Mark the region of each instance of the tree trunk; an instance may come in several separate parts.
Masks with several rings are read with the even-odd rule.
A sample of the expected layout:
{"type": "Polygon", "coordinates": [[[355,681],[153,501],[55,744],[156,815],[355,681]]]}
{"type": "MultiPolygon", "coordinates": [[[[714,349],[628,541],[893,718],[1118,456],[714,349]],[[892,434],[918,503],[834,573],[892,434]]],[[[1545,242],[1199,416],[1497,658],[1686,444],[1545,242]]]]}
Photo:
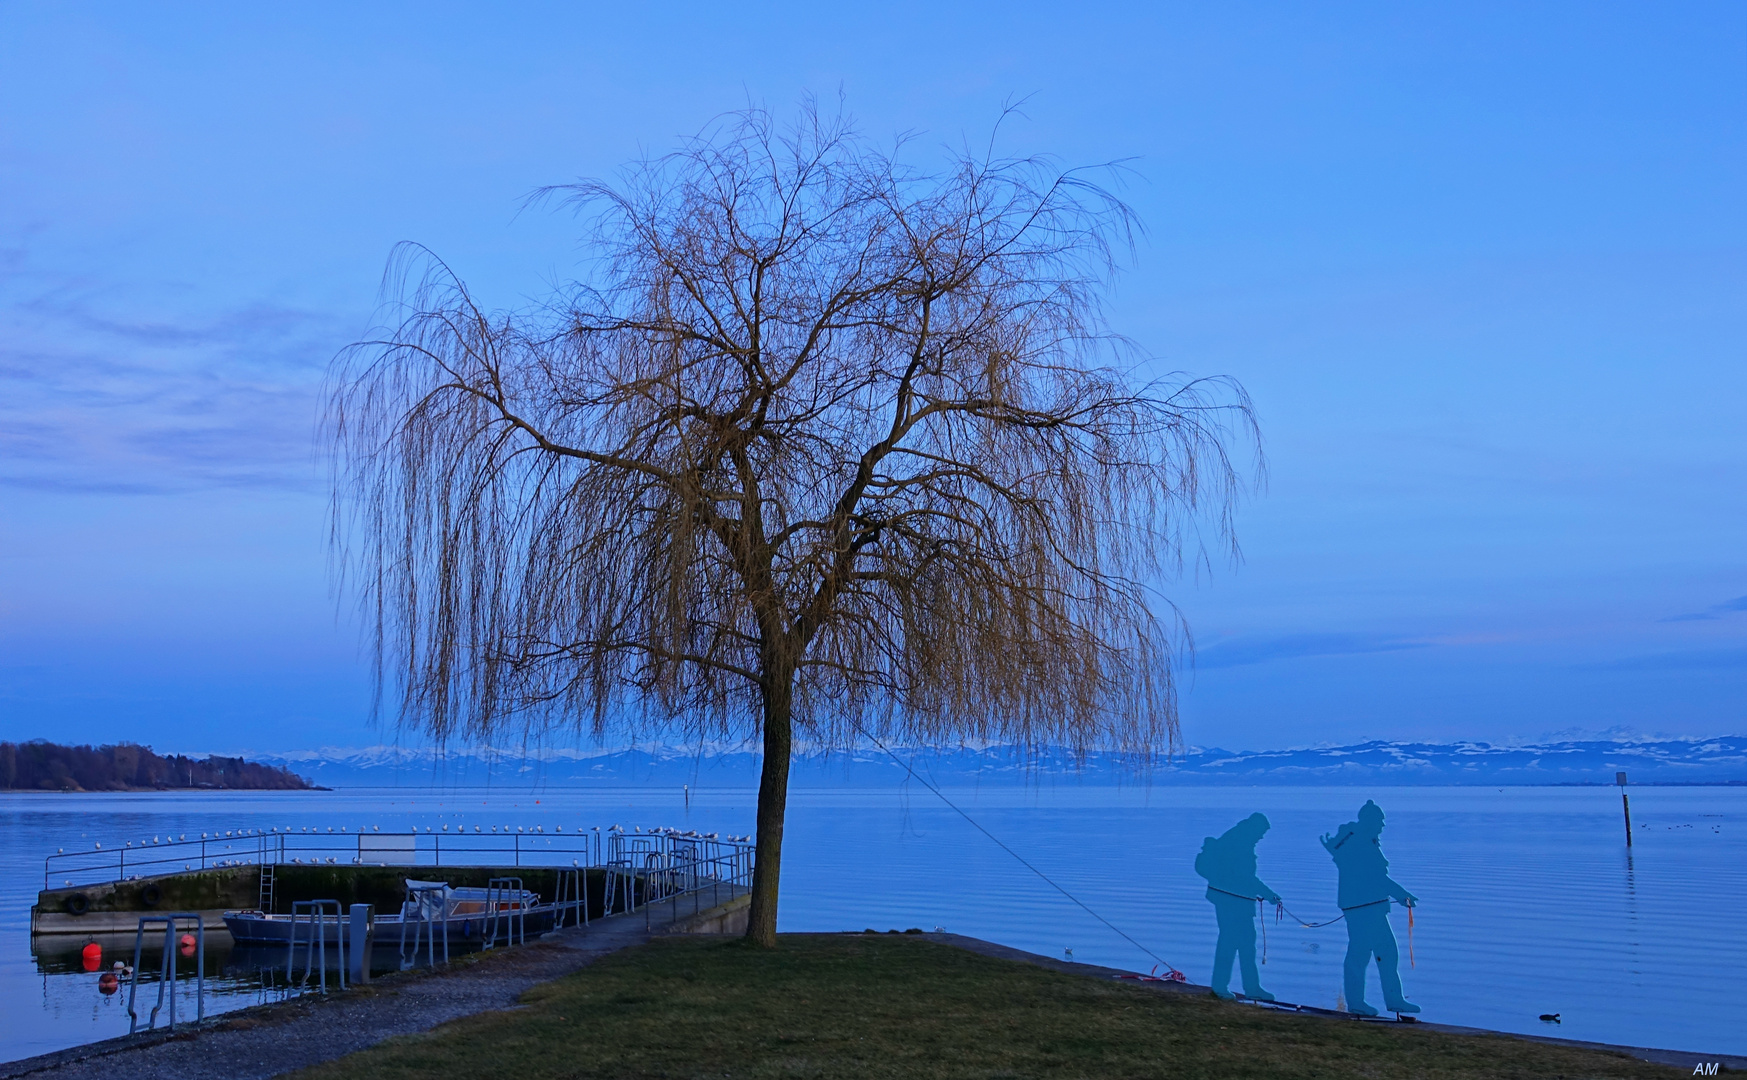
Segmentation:
{"type": "Polygon", "coordinates": [[[775,946],[781,854],[791,753],[792,672],[768,671],[764,699],[762,772],[756,816],[755,862],[746,939],[767,949],[775,946]]]}

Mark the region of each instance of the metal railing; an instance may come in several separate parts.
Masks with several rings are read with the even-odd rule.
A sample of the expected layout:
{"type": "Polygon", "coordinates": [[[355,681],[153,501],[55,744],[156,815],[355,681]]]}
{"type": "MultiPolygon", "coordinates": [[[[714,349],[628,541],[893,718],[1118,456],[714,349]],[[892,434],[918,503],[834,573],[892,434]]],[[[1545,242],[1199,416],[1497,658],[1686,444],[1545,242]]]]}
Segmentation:
{"type": "Polygon", "coordinates": [[[754,846],[748,841],[674,830],[660,830],[645,834],[607,833],[605,837],[607,857],[604,867],[609,875],[605,888],[606,911],[644,909],[647,924],[653,925],[652,905],[671,902],[676,916],[685,897],[692,898],[695,915],[707,909],[703,901],[708,895],[710,908],[750,888],[754,863],[754,846]]]}
{"type": "Polygon", "coordinates": [[[89,851],[58,852],[45,858],[44,890],[242,865],[507,866],[538,868],[592,867],[600,865],[607,841],[601,829],[528,827],[473,827],[469,830],[416,830],[275,828],[216,831],[191,839],[186,836],[158,836],[106,846],[98,843],[89,851]]]}
{"type": "Polygon", "coordinates": [[[286,976],[288,984],[294,982],[294,964],[300,926],[308,926],[304,974],[300,986],[307,988],[312,974],[318,973],[320,993],[327,994],[327,931],[330,924],[328,914],[331,909],[336,951],[339,963],[338,988],[347,989],[345,931],[341,903],[334,899],[293,901],[289,933],[286,976]]]}
{"type": "Polygon", "coordinates": [[[755,853],[750,839],[666,828],[626,832],[620,828],[494,827],[489,832],[477,825],[472,831],[307,829],[236,830],[202,835],[196,839],[159,837],[83,852],[59,852],[45,859],[45,890],[57,879],[76,885],[235,866],[260,866],[263,874],[262,895],[268,897],[274,866],[516,867],[576,871],[558,904],[571,908],[578,924],[590,920],[582,870],[604,870],[603,913],[627,913],[658,903],[691,897],[698,912],[707,894],[715,904],[750,887],[755,853]]]}
{"type": "Polygon", "coordinates": [[[409,884],[400,927],[399,959],[401,970],[408,970],[415,966],[422,934],[425,942],[430,966],[436,965],[436,941],[441,936],[443,947],[443,961],[446,966],[450,959],[447,926],[449,914],[449,887],[442,884],[414,885],[409,884]],[[413,933],[409,952],[407,936],[409,926],[413,933]]]}
{"type": "Polygon", "coordinates": [[[495,947],[499,931],[499,921],[502,917],[505,945],[524,944],[526,939],[526,923],[525,912],[528,905],[529,895],[520,877],[493,877],[487,883],[487,921],[483,932],[484,948],[489,949],[495,947]]]}
{"type": "Polygon", "coordinates": [[[568,912],[573,926],[587,926],[590,922],[590,906],[588,900],[587,871],[577,867],[567,872],[561,870],[556,876],[554,905],[557,910],[554,929],[564,929],[565,916],[568,912]]]}
{"type": "Polygon", "coordinates": [[[178,969],[179,942],[176,935],[178,921],[191,923],[195,940],[194,953],[195,965],[197,1025],[204,1021],[204,970],[205,964],[204,929],[200,915],[195,912],[180,912],[161,915],[141,916],[138,921],[127,1009],[130,1020],[130,1035],[138,1030],[136,999],[142,968],[143,949],[148,925],[163,924],[164,934],[158,982],[158,998],[149,1014],[147,1030],[154,1029],[159,1012],[164,1008],[168,994],[168,1027],[173,1030],[176,1024],[176,992],[178,969]]]}

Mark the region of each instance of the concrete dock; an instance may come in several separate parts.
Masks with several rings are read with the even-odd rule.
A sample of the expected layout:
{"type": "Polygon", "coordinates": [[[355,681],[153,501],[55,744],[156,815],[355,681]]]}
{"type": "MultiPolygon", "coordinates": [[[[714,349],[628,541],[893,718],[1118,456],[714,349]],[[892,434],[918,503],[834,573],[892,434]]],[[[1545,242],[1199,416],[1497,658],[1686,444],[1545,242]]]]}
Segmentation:
{"type": "Polygon", "coordinates": [[[124,1037],[0,1065],[0,1080],[29,1077],[59,1080],[114,1080],[263,1080],[368,1048],[389,1037],[427,1031],[443,1023],[481,1012],[514,1008],[522,994],[538,984],[572,974],[599,957],[649,940],[654,934],[743,932],[748,898],[743,891],[723,904],[701,910],[692,895],[551,933],[524,946],[499,948],[448,967],[389,976],[359,990],[322,996],[310,994],[282,1003],[221,1014],[196,1031],[183,1024],[174,1033],[162,1031],[124,1037]]]}

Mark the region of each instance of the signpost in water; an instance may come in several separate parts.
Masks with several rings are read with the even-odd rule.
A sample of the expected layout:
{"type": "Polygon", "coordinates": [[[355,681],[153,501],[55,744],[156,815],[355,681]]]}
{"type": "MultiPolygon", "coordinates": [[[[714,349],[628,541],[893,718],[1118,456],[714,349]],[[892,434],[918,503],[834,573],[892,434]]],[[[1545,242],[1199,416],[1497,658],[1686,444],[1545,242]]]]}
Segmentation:
{"type": "Polygon", "coordinates": [[[1626,843],[1628,847],[1632,847],[1632,839],[1628,797],[1626,792],[1627,776],[1626,772],[1620,770],[1616,775],[1616,783],[1621,790],[1626,836],[1626,843]]]}

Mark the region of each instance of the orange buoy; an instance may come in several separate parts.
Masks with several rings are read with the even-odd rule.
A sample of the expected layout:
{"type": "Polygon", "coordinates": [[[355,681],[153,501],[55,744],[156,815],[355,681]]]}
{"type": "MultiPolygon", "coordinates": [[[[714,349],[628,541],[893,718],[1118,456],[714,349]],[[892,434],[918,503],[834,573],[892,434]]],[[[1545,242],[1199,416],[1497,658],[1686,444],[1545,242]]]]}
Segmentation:
{"type": "Polygon", "coordinates": [[[86,972],[96,971],[101,964],[102,951],[100,945],[94,941],[86,944],[81,950],[82,966],[86,972]]]}
{"type": "Polygon", "coordinates": [[[106,972],[100,978],[98,982],[99,991],[106,996],[116,993],[119,987],[119,978],[112,973],[106,972]]]}
{"type": "Polygon", "coordinates": [[[181,936],[179,941],[180,945],[186,948],[190,948],[196,946],[196,939],[194,935],[185,933],[181,936]]]}

